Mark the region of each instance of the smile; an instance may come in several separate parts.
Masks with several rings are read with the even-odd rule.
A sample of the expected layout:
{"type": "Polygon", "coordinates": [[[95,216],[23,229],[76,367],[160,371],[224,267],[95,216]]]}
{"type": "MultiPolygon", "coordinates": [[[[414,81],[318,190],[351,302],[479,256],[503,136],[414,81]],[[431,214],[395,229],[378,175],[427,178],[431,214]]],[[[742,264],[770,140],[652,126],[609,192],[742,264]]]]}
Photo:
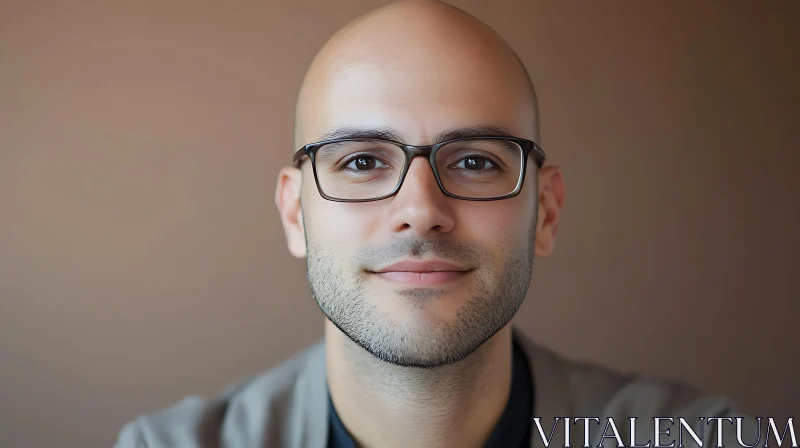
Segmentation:
{"type": "Polygon", "coordinates": [[[457,281],[463,279],[472,269],[460,266],[456,264],[441,260],[418,261],[410,260],[406,260],[369,272],[382,280],[394,283],[417,286],[428,286],[441,285],[457,281]]]}
{"type": "Polygon", "coordinates": [[[465,277],[471,271],[436,271],[422,272],[400,271],[390,271],[386,272],[373,272],[372,274],[383,280],[390,282],[411,285],[427,286],[440,285],[456,281],[465,277]]]}

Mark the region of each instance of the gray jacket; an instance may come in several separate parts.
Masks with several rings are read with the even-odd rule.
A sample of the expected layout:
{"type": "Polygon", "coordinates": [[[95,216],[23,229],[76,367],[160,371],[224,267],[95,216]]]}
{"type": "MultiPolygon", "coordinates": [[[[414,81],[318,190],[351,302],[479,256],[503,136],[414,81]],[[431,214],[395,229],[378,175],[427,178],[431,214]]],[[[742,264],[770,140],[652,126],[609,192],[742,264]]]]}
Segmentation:
{"type": "MultiPolygon", "coordinates": [[[[532,342],[515,329],[514,337],[527,354],[535,382],[535,402],[533,412],[539,424],[532,427],[532,447],[545,447],[543,437],[550,440],[549,446],[564,446],[566,418],[571,418],[570,446],[579,448],[585,445],[584,420],[576,422],[575,418],[597,417],[599,421],[588,422],[590,446],[597,447],[601,442],[608,447],[618,447],[618,442],[609,426],[611,419],[625,446],[630,446],[631,425],[635,427],[637,444],[653,447],[676,440],[681,427],[679,416],[692,426],[705,447],[717,447],[716,421],[708,422],[709,417],[739,417],[729,399],[704,396],[690,387],[673,382],[616,373],[594,365],[569,361],[532,342]],[[656,417],[672,417],[674,422],[660,421],[662,435],[657,441],[654,437],[656,417]],[[632,425],[628,417],[638,417],[632,425]]],[[[124,426],[119,435],[115,448],[207,447],[246,448],[253,447],[324,448],[327,442],[329,424],[324,342],[319,342],[275,368],[212,399],[190,397],[154,414],[142,416],[124,426]]],[[[743,421],[743,441],[751,446],[760,436],[759,448],[764,446],[764,436],[755,419],[746,417],[743,421]]],[[[724,446],[737,446],[735,421],[720,424],[724,446]]],[[[698,446],[690,433],[683,431],[684,446],[698,446]]],[[[776,446],[772,437],[769,445],[776,446]]]]}

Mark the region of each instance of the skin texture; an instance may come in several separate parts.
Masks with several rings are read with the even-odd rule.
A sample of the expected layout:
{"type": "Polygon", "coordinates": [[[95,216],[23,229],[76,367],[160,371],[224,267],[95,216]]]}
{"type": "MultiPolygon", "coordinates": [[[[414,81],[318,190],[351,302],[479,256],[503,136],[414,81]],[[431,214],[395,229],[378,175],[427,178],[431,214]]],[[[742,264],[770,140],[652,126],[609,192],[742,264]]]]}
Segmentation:
{"type": "MultiPolygon", "coordinates": [[[[414,158],[399,194],[377,202],[343,203],[324,200],[317,190],[310,161],[306,158],[300,168],[286,167],[280,173],[275,197],[292,255],[306,258],[312,294],[327,318],[325,324],[328,381],[333,401],[343,422],[361,446],[481,446],[491,432],[507,402],[511,376],[511,320],[523,302],[530,281],[534,259],[552,253],[565,191],[559,169],[547,165],[537,172],[531,158],[521,194],[508,200],[477,202],[450,198],[441,193],[427,159],[414,158]],[[399,260],[444,260],[470,270],[457,280],[442,285],[412,286],[388,282],[371,272],[399,260]]],[[[536,99],[527,74],[516,55],[496,33],[468,14],[444,3],[428,1],[402,1],[374,10],[340,30],[318,53],[304,79],[297,104],[296,147],[321,140],[327,134],[341,128],[393,128],[406,144],[431,145],[441,132],[471,126],[491,126],[505,129],[514,136],[538,140],[536,99]]]]}

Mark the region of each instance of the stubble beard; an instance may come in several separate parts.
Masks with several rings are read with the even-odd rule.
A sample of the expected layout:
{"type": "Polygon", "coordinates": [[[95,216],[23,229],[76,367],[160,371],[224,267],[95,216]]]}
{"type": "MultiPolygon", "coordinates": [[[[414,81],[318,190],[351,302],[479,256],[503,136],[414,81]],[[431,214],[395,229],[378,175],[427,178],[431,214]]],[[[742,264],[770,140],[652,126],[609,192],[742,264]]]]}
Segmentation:
{"type": "MultiPolygon", "coordinates": [[[[306,239],[307,255],[307,274],[313,297],[327,318],[344,334],[374,357],[391,364],[405,367],[434,368],[458,362],[470,355],[510,322],[524,301],[532,274],[535,231],[532,226],[528,245],[507,245],[501,252],[501,265],[494,269],[489,251],[446,240],[424,241],[406,238],[381,249],[380,253],[390,256],[401,252],[417,254],[429,252],[452,260],[467,259],[480,268],[468,275],[474,276],[467,293],[469,297],[458,309],[454,318],[449,322],[419,320],[399,326],[368,297],[367,275],[336,257],[336,245],[327,245],[306,239]]],[[[397,291],[400,297],[387,299],[419,301],[422,308],[425,301],[438,300],[434,295],[443,294],[434,289],[409,289],[397,291]]]]}

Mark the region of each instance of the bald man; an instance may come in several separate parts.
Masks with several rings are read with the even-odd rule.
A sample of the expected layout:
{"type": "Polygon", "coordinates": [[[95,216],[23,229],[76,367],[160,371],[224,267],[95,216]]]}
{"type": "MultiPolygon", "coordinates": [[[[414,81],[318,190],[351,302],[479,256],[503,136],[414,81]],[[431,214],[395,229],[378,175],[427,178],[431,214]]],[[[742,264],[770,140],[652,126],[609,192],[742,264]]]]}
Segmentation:
{"type": "MultiPolygon", "coordinates": [[[[632,425],[642,446],[654,437],[654,417],[684,417],[697,432],[700,444],[714,440],[716,426],[698,419],[726,416],[734,411],[727,400],[709,398],[679,384],[618,374],[596,367],[569,362],[527,340],[511,323],[529,289],[534,257],[545,257],[553,251],[565,192],[560,169],[548,165],[538,139],[536,96],[528,76],[518,57],[497,34],[473,17],[442,2],[408,1],[385,6],[356,20],[336,34],[315,57],[302,84],[297,105],[293,165],[280,171],[275,197],[291,254],[305,259],[313,297],[326,317],[324,340],[280,366],[213,399],[190,398],[157,413],[139,418],[121,430],[119,448],[136,447],[514,447],[543,446],[543,439],[562,447],[568,437],[572,446],[597,445],[605,433],[610,446],[618,446],[606,423],[611,417],[622,442],[630,445],[632,425]],[[599,418],[580,425],[579,417],[599,418]]],[[[684,432],[684,446],[699,442],[684,432]]],[[[725,434],[733,439],[734,425],[728,425],[725,434]]],[[[676,438],[679,428],[675,421],[671,432],[676,438]]],[[[668,435],[657,441],[668,446],[668,435]]]]}

